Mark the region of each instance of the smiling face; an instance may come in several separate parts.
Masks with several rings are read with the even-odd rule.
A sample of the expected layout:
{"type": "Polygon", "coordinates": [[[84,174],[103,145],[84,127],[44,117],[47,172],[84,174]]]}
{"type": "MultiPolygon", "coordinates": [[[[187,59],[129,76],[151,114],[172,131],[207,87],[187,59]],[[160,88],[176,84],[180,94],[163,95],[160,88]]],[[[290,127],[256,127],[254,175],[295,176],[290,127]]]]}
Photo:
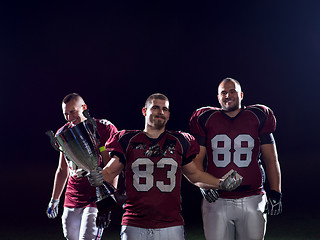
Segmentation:
{"type": "Polygon", "coordinates": [[[62,103],[62,108],[63,114],[66,120],[67,121],[75,125],[76,125],[85,120],[86,119],[83,114],[83,112],[87,107],[83,100],[79,97],[80,98],[75,98],[66,103],[62,103]]]}
{"type": "Polygon", "coordinates": [[[218,89],[218,100],[220,104],[222,109],[229,115],[236,115],[240,110],[241,106],[241,102],[243,98],[243,92],[241,92],[241,88],[239,84],[232,80],[228,80],[230,81],[222,81],[219,86],[218,89]]]}
{"type": "Polygon", "coordinates": [[[154,99],[148,103],[142,110],[142,112],[145,117],[145,128],[148,129],[160,130],[164,130],[167,122],[168,122],[170,116],[169,105],[169,101],[160,99],[154,99]]]}

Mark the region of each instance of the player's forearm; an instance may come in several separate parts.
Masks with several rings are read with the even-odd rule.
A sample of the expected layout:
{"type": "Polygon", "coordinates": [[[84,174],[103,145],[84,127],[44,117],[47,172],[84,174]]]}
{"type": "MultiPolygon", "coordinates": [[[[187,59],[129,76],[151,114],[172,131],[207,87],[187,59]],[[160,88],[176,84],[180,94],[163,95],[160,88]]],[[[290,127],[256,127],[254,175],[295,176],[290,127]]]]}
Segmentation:
{"type": "Polygon", "coordinates": [[[218,189],[219,187],[220,179],[216,178],[213,176],[205,172],[199,170],[196,166],[194,162],[192,162],[182,167],[184,168],[182,168],[183,173],[188,180],[193,184],[199,187],[208,189],[215,188],[213,189],[218,189]]]}
{"type": "Polygon", "coordinates": [[[111,184],[115,187],[113,188],[116,188],[117,190],[118,186],[118,182],[119,176],[118,174],[113,180],[111,184]]]}
{"type": "Polygon", "coordinates": [[[68,172],[65,172],[57,171],[55,176],[53,189],[52,194],[52,199],[60,199],[61,196],[68,178],[68,172]]]}
{"type": "Polygon", "coordinates": [[[278,162],[279,161],[277,161],[272,164],[266,164],[266,167],[267,177],[270,185],[270,189],[273,190],[278,191],[276,192],[281,192],[281,175],[280,166],[278,162]]]}
{"type": "Polygon", "coordinates": [[[278,159],[277,151],[276,146],[275,144],[263,144],[265,145],[261,145],[262,158],[265,164],[266,168],[267,177],[270,184],[270,189],[280,192],[281,192],[281,174],[280,165],[278,159]]]}
{"type": "Polygon", "coordinates": [[[115,156],[111,158],[111,159],[105,167],[103,168],[102,173],[105,181],[115,186],[114,183],[117,182],[117,176],[120,174],[124,167],[124,165],[120,162],[118,157],[115,156]]]}
{"type": "Polygon", "coordinates": [[[216,178],[209,174],[205,172],[202,172],[197,179],[197,181],[193,184],[201,188],[208,189],[219,189],[219,184],[221,181],[220,179],[216,178]]]}
{"type": "Polygon", "coordinates": [[[117,179],[118,174],[112,173],[109,171],[107,170],[109,169],[103,169],[102,173],[103,175],[104,181],[105,181],[113,185],[114,187],[114,182],[116,182],[116,177],[117,179]]]}

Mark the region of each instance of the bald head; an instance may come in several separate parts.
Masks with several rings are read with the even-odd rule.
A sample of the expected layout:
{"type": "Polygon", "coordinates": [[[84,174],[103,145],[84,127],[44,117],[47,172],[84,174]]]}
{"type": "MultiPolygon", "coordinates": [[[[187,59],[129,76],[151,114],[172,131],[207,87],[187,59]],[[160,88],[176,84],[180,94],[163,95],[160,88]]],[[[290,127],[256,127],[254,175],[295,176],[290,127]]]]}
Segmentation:
{"type": "Polygon", "coordinates": [[[218,87],[218,96],[221,90],[221,87],[228,83],[230,83],[230,82],[234,83],[235,87],[235,89],[239,92],[243,91],[241,90],[241,86],[239,82],[236,80],[232,78],[227,78],[223,79],[220,83],[218,87]]]}

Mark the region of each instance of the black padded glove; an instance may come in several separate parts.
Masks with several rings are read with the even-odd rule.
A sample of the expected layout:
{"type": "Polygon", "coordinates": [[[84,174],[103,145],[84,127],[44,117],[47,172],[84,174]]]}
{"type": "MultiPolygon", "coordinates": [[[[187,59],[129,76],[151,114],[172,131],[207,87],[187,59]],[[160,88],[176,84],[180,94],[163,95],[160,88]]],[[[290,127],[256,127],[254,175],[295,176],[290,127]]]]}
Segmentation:
{"type": "Polygon", "coordinates": [[[282,195],[281,193],[274,190],[271,190],[267,195],[268,200],[266,205],[266,209],[265,212],[269,215],[277,215],[281,214],[282,210],[282,195]]]}
{"type": "Polygon", "coordinates": [[[99,228],[107,228],[109,225],[111,221],[111,211],[107,212],[109,213],[105,213],[99,212],[97,213],[96,222],[96,226],[99,228]]]}

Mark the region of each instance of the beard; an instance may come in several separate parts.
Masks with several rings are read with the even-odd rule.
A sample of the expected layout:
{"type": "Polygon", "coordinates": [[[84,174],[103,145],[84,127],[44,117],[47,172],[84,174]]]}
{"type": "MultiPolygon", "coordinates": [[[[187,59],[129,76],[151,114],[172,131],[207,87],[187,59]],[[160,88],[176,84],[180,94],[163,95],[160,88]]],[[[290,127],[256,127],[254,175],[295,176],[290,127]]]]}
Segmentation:
{"type": "Polygon", "coordinates": [[[230,107],[222,106],[222,109],[227,112],[231,112],[236,110],[239,109],[238,105],[237,105],[230,107]]]}
{"type": "Polygon", "coordinates": [[[155,116],[151,121],[150,119],[149,125],[159,130],[163,129],[165,127],[167,120],[163,117],[159,116],[155,116]]]}
{"type": "Polygon", "coordinates": [[[235,101],[233,105],[232,106],[228,106],[226,103],[222,102],[220,102],[221,107],[224,111],[229,112],[235,111],[236,110],[240,108],[239,103],[239,101],[235,101]]]}

